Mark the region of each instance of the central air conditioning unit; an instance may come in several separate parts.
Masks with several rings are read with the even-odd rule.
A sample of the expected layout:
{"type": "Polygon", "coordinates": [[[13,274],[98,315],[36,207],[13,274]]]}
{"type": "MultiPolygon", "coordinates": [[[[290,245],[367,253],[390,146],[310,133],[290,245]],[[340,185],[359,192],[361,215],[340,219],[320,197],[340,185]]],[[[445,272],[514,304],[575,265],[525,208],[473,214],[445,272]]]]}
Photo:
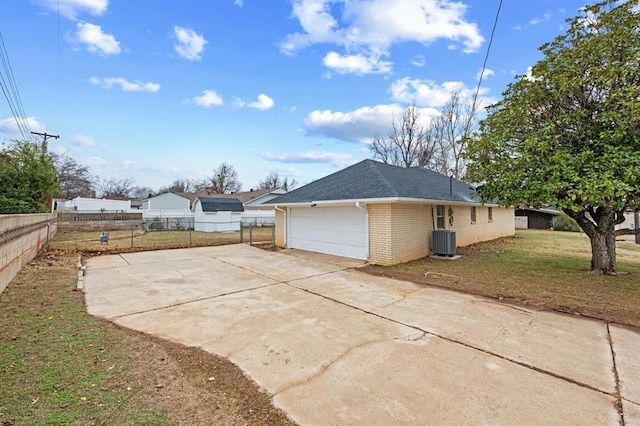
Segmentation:
{"type": "Polygon", "coordinates": [[[448,256],[455,256],[456,252],[456,236],[455,231],[445,230],[438,230],[433,232],[432,237],[433,253],[437,255],[448,256]]]}

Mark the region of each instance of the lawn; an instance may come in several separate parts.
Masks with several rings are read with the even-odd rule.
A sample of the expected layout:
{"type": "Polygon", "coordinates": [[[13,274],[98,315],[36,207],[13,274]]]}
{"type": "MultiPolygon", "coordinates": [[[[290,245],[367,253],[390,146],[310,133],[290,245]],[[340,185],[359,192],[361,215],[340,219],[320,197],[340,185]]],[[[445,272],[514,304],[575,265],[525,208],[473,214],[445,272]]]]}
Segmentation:
{"type": "Polygon", "coordinates": [[[427,258],[391,267],[369,266],[362,269],[370,273],[394,277],[429,285],[447,288],[538,308],[576,314],[640,327],[640,246],[631,241],[618,241],[617,254],[620,276],[606,276],[589,273],[590,253],[589,239],[583,234],[577,233],[527,230],[517,232],[515,236],[477,244],[464,248],[458,248],[459,260],[444,260],[427,258]]]}
{"type": "Polygon", "coordinates": [[[76,290],[78,255],[68,250],[52,250],[43,253],[24,267],[0,296],[0,425],[153,425],[176,424],[203,425],[217,424],[232,425],[290,425],[284,413],[273,407],[270,396],[266,394],[237,367],[225,359],[191,348],[119,327],[108,321],[90,315],[86,312],[83,293],[76,290]]]}

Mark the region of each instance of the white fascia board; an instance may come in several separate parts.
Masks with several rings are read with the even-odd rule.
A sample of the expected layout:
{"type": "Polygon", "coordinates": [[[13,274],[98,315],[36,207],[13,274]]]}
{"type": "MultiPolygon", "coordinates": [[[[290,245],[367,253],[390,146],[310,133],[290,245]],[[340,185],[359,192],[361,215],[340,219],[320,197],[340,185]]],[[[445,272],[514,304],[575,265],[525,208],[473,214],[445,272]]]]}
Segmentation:
{"type": "MultiPolygon", "coordinates": [[[[478,206],[499,207],[499,204],[475,202],[467,202],[429,199],[397,197],[390,197],[388,198],[352,199],[346,200],[333,200],[313,201],[293,203],[277,203],[278,206],[291,207],[310,207],[312,203],[319,207],[322,206],[339,206],[354,205],[356,202],[364,205],[369,204],[405,203],[413,204],[444,205],[473,206],[478,206]]],[[[263,204],[263,206],[271,205],[268,203],[263,204]]]]}

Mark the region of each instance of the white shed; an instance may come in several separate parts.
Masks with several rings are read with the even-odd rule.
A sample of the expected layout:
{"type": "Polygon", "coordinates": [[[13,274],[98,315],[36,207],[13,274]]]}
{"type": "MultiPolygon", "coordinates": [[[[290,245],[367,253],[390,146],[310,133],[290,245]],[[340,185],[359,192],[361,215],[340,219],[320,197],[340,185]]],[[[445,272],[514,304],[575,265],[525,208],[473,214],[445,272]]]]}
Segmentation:
{"type": "Polygon", "coordinates": [[[155,211],[182,211],[180,212],[190,211],[190,201],[186,198],[180,196],[173,193],[165,193],[142,201],[142,210],[155,211]]]}
{"type": "Polygon", "coordinates": [[[193,209],[195,218],[194,231],[213,232],[221,232],[238,231],[241,229],[243,206],[241,201],[236,198],[206,197],[199,197],[195,200],[193,209]]]}

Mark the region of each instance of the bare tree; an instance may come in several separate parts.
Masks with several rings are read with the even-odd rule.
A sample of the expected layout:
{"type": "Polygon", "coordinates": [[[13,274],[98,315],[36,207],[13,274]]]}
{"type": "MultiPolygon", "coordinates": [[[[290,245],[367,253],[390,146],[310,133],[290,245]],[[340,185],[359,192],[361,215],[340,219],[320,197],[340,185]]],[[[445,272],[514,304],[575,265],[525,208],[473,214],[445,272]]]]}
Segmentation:
{"type": "Polygon", "coordinates": [[[112,179],[104,180],[100,183],[100,193],[101,197],[106,198],[129,198],[133,191],[136,186],[134,180],[130,178],[123,178],[119,179],[113,178],[112,179]]]}
{"type": "Polygon", "coordinates": [[[211,178],[211,185],[210,189],[214,192],[219,194],[234,193],[241,190],[241,184],[238,178],[237,172],[233,166],[223,161],[218,168],[214,170],[213,176],[211,178]]]}
{"type": "Polygon", "coordinates": [[[293,177],[290,181],[286,176],[283,180],[277,172],[272,171],[264,179],[260,181],[258,185],[258,189],[282,189],[286,191],[290,191],[294,189],[299,183],[293,177]]]}
{"type": "Polygon", "coordinates": [[[373,137],[370,147],[374,158],[386,163],[404,167],[427,166],[434,162],[438,147],[430,127],[421,123],[420,116],[420,110],[414,105],[409,105],[404,108],[400,117],[393,116],[390,131],[386,138],[379,135],[373,137]]]}
{"type": "Polygon", "coordinates": [[[433,169],[441,173],[446,174],[458,179],[463,178],[466,171],[466,164],[465,155],[469,138],[475,130],[478,101],[467,100],[462,92],[462,86],[458,85],[451,90],[449,100],[442,108],[440,114],[431,122],[431,128],[438,145],[439,155],[433,169]]]}
{"type": "Polygon", "coordinates": [[[96,177],[91,174],[88,167],[81,164],[71,157],[65,156],[58,156],[51,153],[56,169],[60,190],[60,195],[64,198],[69,200],[78,197],[89,197],[93,194],[96,177]]]}
{"type": "Polygon", "coordinates": [[[134,199],[139,200],[143,200],[152,197],[154,194],[153,188],[141,186],[136,186],[131,192],[130,194],[134,199]]]}

